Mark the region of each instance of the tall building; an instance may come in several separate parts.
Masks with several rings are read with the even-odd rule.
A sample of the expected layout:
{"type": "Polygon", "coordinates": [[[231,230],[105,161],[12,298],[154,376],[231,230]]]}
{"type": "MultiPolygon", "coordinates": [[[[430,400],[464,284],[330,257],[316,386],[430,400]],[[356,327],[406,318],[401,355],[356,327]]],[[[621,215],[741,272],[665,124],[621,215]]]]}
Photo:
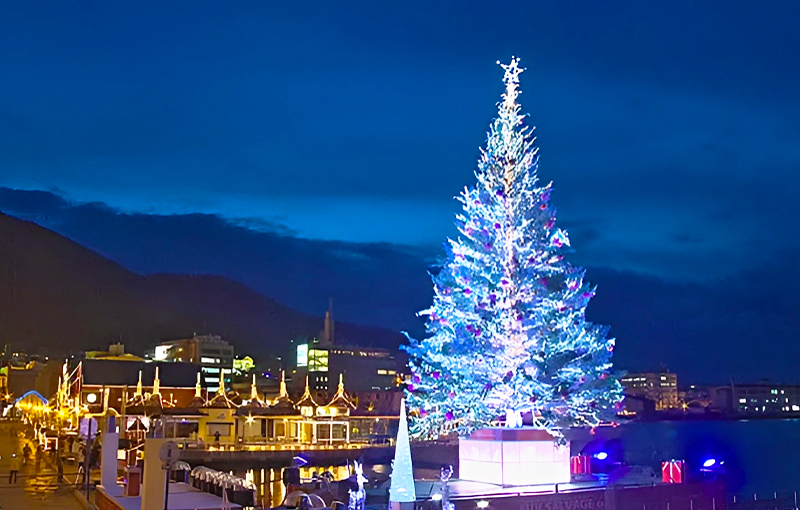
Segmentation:
{"type": "Polygon", "coordinates": [[[192,363],[201,366],[202,377],[205,389],[219,387],[219,378],[223,377],[226,383],[230,383],[233,370],[234,352],[233,346],[222,340],[220,336],[214,335],[203,335],[199,336],[195,334],[192,338],[167,341],[156,347],[154,359],[158,361],[168,361],[192,363]]]}
{"type": "Polygon", "coordinates": [[[656,410],[661,410],[676,409],[681,407],[677,385],[677,375],[673,373],[661,372],[656,373],[643,373],[629,374],[621,379],[625,395],[647,398],[655,403],[656,410]]]}
{"type": "Polygon", "coordinates": [[[320,340],[299,343],[296,348],[295,366],[292,372],[292,387],[294,391],[303,391],[307,377],[310,391],[326,393],[330,395],[336,391],[340,375],[343,375],[349,391],[357,393],[391,389],[396,386],[397,368],[397,360],[388,349],[339,345],[335,341],[332,311],[329,307],[320,340]]]}
{"type": "Polygon", "coordinates": [[[305,343],[297,346],[296,353],[296,366],[292,373],[292,387],[298,391],[304,387],[307,376],[310,390],[332,394],[336,389],[340,375],[344,376],[349,390],[356,393],[390,389],[396,386],[397,361],[390,351],[385,349],[350,346],[327,345],[320,343],[305,343]]]}

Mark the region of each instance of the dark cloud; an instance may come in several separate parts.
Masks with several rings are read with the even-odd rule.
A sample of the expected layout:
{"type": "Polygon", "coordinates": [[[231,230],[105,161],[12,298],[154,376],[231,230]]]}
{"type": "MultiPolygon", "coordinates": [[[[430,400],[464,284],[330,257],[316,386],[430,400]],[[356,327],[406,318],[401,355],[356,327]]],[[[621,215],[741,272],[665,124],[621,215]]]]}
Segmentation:
{"type": "MultiPolygon", "coordinates": [[[[380,325],[421,335],[421,323],[414,314],[430,304],[432,287],[426,269],[443,251],[438,247],[419,248],[388,244],[318,241],[296,238],[279,231],[249,229],[212,215],[146,215],[121,213],[101,204],[73,204],[49,192],[18,191],[0,188],[0,211],[36,221],[139,273],[175,272],[224,275],[301,310],[319,315],[332,295],[337,316],[343,320],[380,325]]],[[[738,272],[729,277],[697,283],[676,283],[649,276],[645,272],[612,270],[607,267],[588,266],[587,279],[599,288],[588,309],[588,319],[610,325],[612,335],[618,339],[617,365],[628,370],[649,370],[665,365],[679,372],[686,381],[723,382],[732,376],[744,379],[767,377],[797,382],[795,364],[800,348],[795,340],[800,320],[800,298],[795,291],[800,285],[800,271],[795,264],[800,250],[773,254],[778,263],[765,263],[756,268],[738,272]]],[[[591,225],[572,224],[573,231],[593,232],[591,225]]],[[[670,271],[679,273],[678,261],[670,271]]]]}
{"type": "Polygon", "coordinates": [[[15,79],[0,82],[0,185],[33,189],[60,189],[79,202],[104,202],[122,211],[159,214],[214,213],[249,228],[275,230],[310,239],[423,245],[436,244],[452,232],[453,195],[472,181],[476,158],[502,87],[495,60],[518,54],[529,69],[522,77],[522,106],[538,129],[544,181],[554,180],[562,219],[596,224],[590,244],[575,247],[587,263],[682,280],[723,277],[759,264],[759,253],[740,247],[772,243],[788,249],[796,246],[792,238],[772,233],[787,231],[797,222],[800,117],[798,3],[787,0],[756,6],[718,1],[654,5],[631,0],[601,4],[587,0],[574,3],[495,2],[377,3],[344,10],[338,5],[314,1],[312,9],[254,2],[220,9],[210,2],[196,2],[191,9],[143,3],[132,6],[107,5],[90,10],[8,5],[0,19],[3,69],[15,79]],[[687,255],[681,236],[701,239],[687,255]],[[692,267],[691,272],[668,273],[675,266],[692,267]],[[509,27],[509,13],[526,23],[509,27]]]}

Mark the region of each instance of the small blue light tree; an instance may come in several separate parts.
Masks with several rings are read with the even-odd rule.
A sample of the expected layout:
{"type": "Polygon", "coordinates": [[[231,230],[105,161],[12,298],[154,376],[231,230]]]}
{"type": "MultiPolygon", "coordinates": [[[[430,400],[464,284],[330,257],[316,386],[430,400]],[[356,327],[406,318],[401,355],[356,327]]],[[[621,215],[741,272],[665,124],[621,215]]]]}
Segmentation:
{"type": "Polygon", "coordinates": [[[405,402],[401,400],[400,418],[397,438],[395,446],[395,455],[392,467],[389,501],[392,503],[412,503],[416,501],[416,497],[408,429],[405,402]]]}

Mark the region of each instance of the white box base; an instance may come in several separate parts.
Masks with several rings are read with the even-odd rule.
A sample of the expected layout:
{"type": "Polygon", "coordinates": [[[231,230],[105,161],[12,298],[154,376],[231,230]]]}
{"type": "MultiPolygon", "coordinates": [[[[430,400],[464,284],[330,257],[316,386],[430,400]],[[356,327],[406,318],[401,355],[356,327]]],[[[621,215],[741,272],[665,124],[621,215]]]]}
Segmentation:
{"type": "Polygon", "coordinates": [[[543,430],[529,428],[507,429],[496,428],[477,431],[467,438],[459,438],[459,479],[487,483],[504,486],[521,486],[566,483],[570,482],[570,453],[569,444],[557,447],[552,436],[543,430]]]}

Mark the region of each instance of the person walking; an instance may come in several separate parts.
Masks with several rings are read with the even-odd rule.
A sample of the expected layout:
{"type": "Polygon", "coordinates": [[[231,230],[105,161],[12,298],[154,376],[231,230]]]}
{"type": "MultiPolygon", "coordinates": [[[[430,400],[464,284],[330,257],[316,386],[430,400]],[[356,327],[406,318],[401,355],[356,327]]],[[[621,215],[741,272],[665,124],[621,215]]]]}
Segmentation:
{"type": "Polygon", "coordinates": [[[9,477],[9,484],[17,484],[17,478],[18,472],[20,468],[20,458],[16,454],[12,454],[11,464],[10,468],[9,477]]]}

